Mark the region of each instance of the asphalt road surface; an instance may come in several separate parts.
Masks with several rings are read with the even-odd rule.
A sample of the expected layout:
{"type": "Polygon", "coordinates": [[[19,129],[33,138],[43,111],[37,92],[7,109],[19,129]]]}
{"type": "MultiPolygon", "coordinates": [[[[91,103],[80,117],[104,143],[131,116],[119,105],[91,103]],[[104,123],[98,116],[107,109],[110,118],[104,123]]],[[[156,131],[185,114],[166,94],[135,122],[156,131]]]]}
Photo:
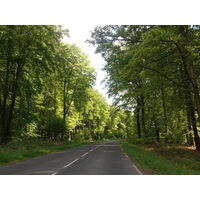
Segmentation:
{"type": "Polygon", "coordinates": [[[119,143],[116,139],[115,141],[104,142],[80,147],[54,153],[43,156],[38,157],[14,164],[4,166],[0,167],[0,175],[141,175],[143,174],[133,163],[120,147],[119,143]]]}

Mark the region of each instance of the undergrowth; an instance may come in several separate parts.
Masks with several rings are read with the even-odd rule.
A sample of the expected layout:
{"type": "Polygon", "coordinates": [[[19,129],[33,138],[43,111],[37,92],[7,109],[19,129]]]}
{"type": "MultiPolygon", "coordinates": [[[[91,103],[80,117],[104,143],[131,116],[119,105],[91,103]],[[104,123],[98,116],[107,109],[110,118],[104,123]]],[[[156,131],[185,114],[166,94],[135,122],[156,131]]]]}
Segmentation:
{"type": "Polygon", "coordinates": [[[9,164],[29,159],[35,157],[43,155],[60,151],[80,146],[91,144],[91,142],[76,142],[56,141],[28,141],[24,142],[20,141],[22,142],[12,142],[8,144],[4,145],[0,145],[0,165],[9,164]]]}
{"type": "Polygon", "coordinates": [[[134,162],[137,166],[144,170],[147,174],[151,174],[174,175],[199,175],[200,173],[200,158],[199,152],[181,147],[176,146],[171,146],[171,147],[164,144],[154,145],[153,144],[149,145],[138,145],[132,144],[127,141],[121,141],[121,145],[124,150],[134,162]]]}

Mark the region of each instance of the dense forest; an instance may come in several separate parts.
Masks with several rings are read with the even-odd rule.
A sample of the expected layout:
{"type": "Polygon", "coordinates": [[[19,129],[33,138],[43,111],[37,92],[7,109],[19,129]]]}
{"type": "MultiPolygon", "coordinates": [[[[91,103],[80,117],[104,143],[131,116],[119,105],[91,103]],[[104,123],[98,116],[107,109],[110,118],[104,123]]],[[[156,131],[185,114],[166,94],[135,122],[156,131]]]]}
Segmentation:
{"type": "Polygon", "coordinates": [[[134,131],[126,136],[132,141],[140,141],[147,143],[163,142],[184,145],[195,145],[196,150],[200,150],[199,136],[200,120],[200,98],[199,94],[200,78],[200,26],[174,25],[163,26],[110,25],[102,27],[97,26],[91,34],[91,38],[87,42],[96,46],[96,53],[100,53],[106,62],[104,69],[108,73],[105,83],[109,89],[108,94],[114,97],[115,104],[124,109],[134,112],[134,131]]]}
{"type": "Polygon", "coordinates": [[[33,139],[79,141],[86,140],[95,140],[107,138],[126,138],[128,133],[133,133],[133,114],[129,111],[123,110],[108,104],[105,99],[98,91],[93,89],[95,82],[96,73],[94,67],[91,66],[87,56],[79,47],[73,44],[64,43],[63,38],[69,36],[69,30],[63,30],[62,26],[58,26],[8,25],[2,25],[0,28],[0,143],[7,143],[13,141],[29,140],[33,139]]]}
{"type": "Polygon", "coordinates": [[[107,76],[104,81],[110,96],[114,98],[114,105],[109,105],[101,94],[93,88],[96,75],[95,68],[91,66],[87,56],[78,46],[62,42],[64,37],[69,37],[70,30],[63,30],[61,26],[1,25],[0,31],[0,143],[7,143],[11,141],[16,141],[36,139],[49,140],[84,141],[90,141],[115,138],[127,138],[132,142],[154,143],[161,142],[193,146],[200,150],[199,132],[200,124],[200,98],[199,94],[200,80],[200,27],[183,25],[169,26],[108,25],[103,27],[97,26],[91,33],[91,37],[86,41],[96,47],[96,53],[100,53],[106,63],[103,70],[107,71],[107,76]]]}

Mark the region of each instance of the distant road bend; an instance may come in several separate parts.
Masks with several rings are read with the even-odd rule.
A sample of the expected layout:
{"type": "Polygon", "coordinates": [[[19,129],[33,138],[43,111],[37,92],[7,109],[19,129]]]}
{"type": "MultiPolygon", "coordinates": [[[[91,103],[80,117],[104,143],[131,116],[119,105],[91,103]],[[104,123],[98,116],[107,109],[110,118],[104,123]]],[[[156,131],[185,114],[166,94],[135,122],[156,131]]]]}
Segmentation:
{"type": "Polygon", "coordinates": [[[143,174],[133,163],[128,156],[124,153],[119,144],[119,141],[113,140],[114,141],[105,142],[79,147],[50,154],[43,156],[38,157],[25,161],[14,164],[4,166],[0,167],[0,175],[141,175],[143,174]]]}

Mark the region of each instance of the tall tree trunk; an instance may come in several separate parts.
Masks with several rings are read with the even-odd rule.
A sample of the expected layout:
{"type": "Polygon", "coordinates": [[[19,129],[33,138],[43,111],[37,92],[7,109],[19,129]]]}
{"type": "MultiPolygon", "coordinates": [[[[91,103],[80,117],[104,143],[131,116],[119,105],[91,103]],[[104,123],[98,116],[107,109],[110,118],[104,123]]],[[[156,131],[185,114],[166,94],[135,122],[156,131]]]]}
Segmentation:
{"type": "Polygon", "coordinates": [[[194,137],[195,144],[197,152],[198,151],[200,151],[200,144],[198,132],[196,124],[195,109],[193,103],[193,98],[192,96],[194,95],[191,95],[190,90],[189,83],[188,83],[185,88],[185,93],[187,104],[187,105],[189,109],[191,120],[192,126],[194,137]]]}
{"type": "Polygon", "coordinates": [[[193,130],[194,134],[194,138],[196,147],[196,150],[200,151],[200,145],[198,133],[196,123],[195,113],[193,105],[190,105],[190,112],[192,123],[193,130]]]}
{"type": "MultiPolygon", "coordinates": [[[[65,77],[63,84],[63,119],[65,123],[66,121],[66,113],[67,115],[66,110],[66,79],[65,77]]],[[[61,135],[61,140],[64,140],[64,132],[62,132],[61,135]]],[[[69,141],[71,141],[71,137],[70,137],[69,138],[69,141]]],[[[69,137],[70,136],[70,133],[69,131],[69,137]]]]}
{"type": "MultiPolygon", "coordinates": [[[[160,142],[160,137],[159,130],[158,121],[156,115],[156,111],[154,108],[152,112],[153,116],[154,128],[155,129],[156,141],[159,142],[160,142]]],[[[154,104],[155,106],[155,103],[154,104]]]]}
{"type": "Polygon", "coordinates": [[[156,123],[155,122],[155,126],[156,138],[157,142],[160,142],[160,137],[159,130],[156,123]]]}
{"type": "Polygon", "coordinates": [[[3,102],[1,116],[1,124],[2,122],[1,129],[1,143],[3,143],[7,141],[7,135],[6,131],[7,123],[8,111],[7,106],[8,90],[8,80],[9,66],[9,62],[7,62],[7,68],[5,82],[4,87],[3,98],[3,102]]]}
{"type": "Polygon", "coordinates": [[[54,117],[56,117],[57,111],[57,92],[55,88],[54,91],[54,97],[53,101],[54,105],[54,117]]]}
{"type": "Polygon", "coordinates": [[[137,100],[136,113],[136,117],[137,127],[137,131],[138,137],[140,140],[141,136],[141,132],[140,121],[140,103],[138,99],[137,100]]]}
{"type": "Polygon", "coordinates": [[[140,102],[141,106],[141,115],[142,129],[146,137],[147,134],[145,122],[145,110],[144,105],[145,107],[144,97],[142,94],[140,97],[141,104],[140,102]]]}
{"type": "Polygon", "coordinates": [[[71,131],[69,129],[68,133],[69,133],[68,141],[71,141],[71,131]]]}
{"type": "Polygon", "coordinates": [[[5,81],[3,89],[3,102],[1,116],[1,122],[2,124],[0,132],[1,134],[1,143],[8,142],[9,140],[9,136],[7,135],[7,131],[8,113],[7,103],[8,95],[9,90],[8,92],[9,77],[11,61],[11,55],[12,43],[10,39],[8,39],[7,50],[8,48],[7,53],[6,70],[5,81]]]}
{"type": "Polygon", "coordinates": [[[188,26],[178,26],[180,33],[184,40],[183,41],[182,49],[179,44],[175,42],[174,43],[176,46],[181,57],[183,66],[183,76],[185,83],[185,94],[187,103],[186,105],[188,106],[190,114],[193,131],[195,144],[196,146],[196,150],[200,151],[200,144],[199,137],[196,125],[195,108],[195,106],[193,104],[193,98],[191,92],[192,88],[193,89],[196,102],[196,106],[198,111],[198,118],[200,121],[200,105],[198,85],[196,84],[197,82],[195,74],[195,72],[191,57],[191,52],[189,52],[188,47],[192,47],[190,45],[189,37],[188,26]],[[190,86],[191,83],[191,88],[190,86]]]}
{"type": "Polygon", "coordinates": [[[195,69],[194,71],[194,66],[192,61],[190,61],[190,71],[192,79],[192,82],[194,94],[196,104],[198,116],[198,120],[200,123],[200,101],[199,90],[197,81],[196,76],[195,69]]]}
{"type": "Polygon", "coordinates": [[[188,129],[189,135],[187,137],[187,142],[189,146],[193,146],[194,144],[194,140],[191,132],[192,130],[192,125],[191,121],[190,112],[189,108],[187,106],[187,115],[188,129]]]}
{"type": "Polygon", "coordinates": [[[198,116],[198,120],[200,123],[200,98],[198,85],[196,75],[194,64],[192,58],[191,52],[188,49],[188,47],[191,47],[189,36],[189,33],[188,26],[180,26],[180,31],[182,35],[185,39],[185,44],[186,48],[182,57],[184,60],[184,61],[189,68],[189,73],[187,72],[187,76],[189,74],[190,82],[192,83],[193,90],[196,104],[198,116]]]}
{"type": "Polygon", "coordinates": [[[63,120],[66,120],[66,78],[64,79],[63,88],[63,120]]]}
{"type": "Polygon", "coordinates": [[[7,142],[11,140],[12,135],[11,131],[11,127],[14,115],[14,111],[17,94],[18,88],[18,81],[20,77],[22,66],[23,65],[19,64],[18,65],[17,69],[16,74],[13,81],[14,82],[13,85],[12,92],[11,101],[11,105],[10,105],[8,118],[6,126],[6,130],[7,140],[9,140],[5,142],[7,142]]]}
{"type": "Polygon", "coordinates": [[[90,141],[92,138],[92,127],[90,118],[88,122],[89,136],[90,141]]]}
{"type": "Polygon", "coordinates": [[[161,89],[162,99],[162,104],[163,110],[164,124],[164,133],[168,134],[167,133],[168,128],[167,121],[167,115],[166,108],[165,99],[164,88],[161,89]]]}

